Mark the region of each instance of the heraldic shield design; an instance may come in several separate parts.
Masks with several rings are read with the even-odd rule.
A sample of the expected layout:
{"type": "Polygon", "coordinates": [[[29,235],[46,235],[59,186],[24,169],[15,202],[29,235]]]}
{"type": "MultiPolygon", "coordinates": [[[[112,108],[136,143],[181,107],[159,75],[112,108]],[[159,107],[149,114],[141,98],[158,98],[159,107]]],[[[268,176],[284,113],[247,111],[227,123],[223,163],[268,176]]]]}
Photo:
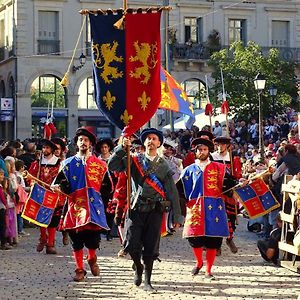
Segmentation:
{"type": "Polygon", "coordinates": [[[108,119],[113,124],[123,130],[124,134],[128,136],[132,134],[145,124],[155,113],[159,105],[161,98],[160,67],[161,61],[160,55],[161,51],[160,36],[160,12],[154,12],[152,13],[127,13],[125,16],[125,29],[117,29],[113,26],[120,18],[120,14],[89,14],[91,29],[93,60],[93,73],[95,88],[95,98],[98,108],[108,119]]]}

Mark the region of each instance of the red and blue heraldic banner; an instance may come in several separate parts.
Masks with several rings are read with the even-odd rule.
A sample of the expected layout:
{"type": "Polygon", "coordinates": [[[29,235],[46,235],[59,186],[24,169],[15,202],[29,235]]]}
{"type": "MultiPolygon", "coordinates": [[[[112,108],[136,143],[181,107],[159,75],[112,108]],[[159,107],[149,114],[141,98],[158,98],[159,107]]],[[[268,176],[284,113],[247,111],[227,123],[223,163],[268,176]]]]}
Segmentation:
{"type": "Polygon", "coordinates": [[[129,136],[141,128],[145,123],[149,121],[156,111],[159,105],[161,98],[160,69],[161,60],[160,55],[161,50],[160,37],[160,24],[161,12],[154,12],[152,13],[127,13],[125,16],[125,29],[121,30],[114,28],[114,24],[123,16],[119,14],[101,14],[95,15],[90,13],[91,34],[93,57],[93,74],[95,90],[95,98],[98,108],[107,118],[113,124],[123,130],[124,135],[129,136]]]}
{"type": "Polygon", "coordinates": [[[59,195],[43,187],[36,183],[32,187],[29,197],[26,202],[23,210],[22,217],[27,220],[42,227],[47,227],[50,223],[56,206],[58,201],[59,195]]]}
{"type": "Polygon", "coordinates": [[[276,208],[280,207],[280,205],[268,187],[262,179],[258,178],[251,183],[243,187],[237,188],[234,191],[234,197],[239,200],[246,210],[250,218],[256,218],[265,215],[276,208]]]}

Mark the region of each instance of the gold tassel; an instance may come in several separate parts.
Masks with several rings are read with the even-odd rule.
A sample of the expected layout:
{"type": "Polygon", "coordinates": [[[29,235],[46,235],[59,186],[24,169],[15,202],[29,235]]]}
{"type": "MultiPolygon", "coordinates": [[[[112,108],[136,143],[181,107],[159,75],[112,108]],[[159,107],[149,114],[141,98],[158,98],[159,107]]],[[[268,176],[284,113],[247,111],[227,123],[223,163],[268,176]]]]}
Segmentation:
{"type": "Polygon", "coordinates": [[[124,30],[124,21],[125,15],[123,15],[121,19],[120,19],[116,22],[114,24],[114,28],[120,30],[124,30]]]}
{"type": "Polygon", "coordinates": [[[63,78],[60,83],[62,87],[67,87],[69,84],[69,72],[66,72],[63,78]]]}

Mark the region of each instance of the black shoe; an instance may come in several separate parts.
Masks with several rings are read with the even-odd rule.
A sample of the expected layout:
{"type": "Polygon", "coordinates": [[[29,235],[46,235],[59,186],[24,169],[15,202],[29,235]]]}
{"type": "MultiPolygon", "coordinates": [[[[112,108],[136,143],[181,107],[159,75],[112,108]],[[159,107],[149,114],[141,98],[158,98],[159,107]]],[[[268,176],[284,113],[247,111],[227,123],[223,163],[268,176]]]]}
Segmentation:
{"type": "Polygon", "coordinates": [[[156,291],[151,284],[152,283],[145,283],[144,286],[144,291],[151,292],[156,292],[156,291]]]}
{"type": "Polygon", "coordinates": [[[142,264],[140,266],[136,266],[135,264],[136,269],[135,272],[134,280],[134,284],[137,286],[140,286],[142,282],[142,276],[144,268],[142,264]]]}
{"type": "Polygon", "coordinates": [[[203,266],[203,262],[201,266],[201,267],[198,267],[196,266],[192,269],[191,274],[194,276],[198,274],[202,267],[203,266]]]}

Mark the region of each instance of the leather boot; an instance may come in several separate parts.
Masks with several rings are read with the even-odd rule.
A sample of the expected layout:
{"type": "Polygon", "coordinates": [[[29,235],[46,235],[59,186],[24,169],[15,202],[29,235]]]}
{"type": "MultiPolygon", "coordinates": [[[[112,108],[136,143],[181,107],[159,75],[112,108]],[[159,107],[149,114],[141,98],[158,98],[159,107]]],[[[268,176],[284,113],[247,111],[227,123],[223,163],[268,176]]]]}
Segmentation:
{"type": "Polygon", "coordinates": [[[75,282],[79,282],[83,281],[87,273],[84,269],[76,269],[75,272],[76,275],[73,278],[73,279],[75,282]]]}
{"type": "Polygon", "coordinates": [[[90,259],[88,259],[88,263],[90,267],[91,273],[95,276],[99,276],[100,274],[100,269],[97,263],[97,256],[94,257],[90,259]]]}
{"type": "Polygon", "coordinates": [[[238,252],[238,249],[235,244],[233,240],[234,239],[226,239],[226,243],[230,249],[233,254],[234,252],[234,254],[238,252]]]}
{"type": "Polygon", "coordinates": [[[46,249],[46,254],[57,254],[56,248],[53,246],[48,246],[47,244],[46,249]]]}
{"type": "Polygon", "coordinates": [[[145,269],[145,273],[144,290],[146,291],[155,292],[155,289],[152,287],[151,282],[151,278],[153,267],[153,262],[154,262],[152,258],[147,258],[145,259],[144,260],[145,269]]]}
{"type": "Polygon", "coordinates": [[[40,238],[39,241],[38,246],[37,244],[36,251],[38,252],[42,252],[47,243],[47,240],[40,238]]]}
{"type": "Polygon", "coordinates": [[[133,269],[135,270],[134,283],[136,286],[140,286],[142,281],[142,276],[144,268],[141,262],[141,255],[138,253],[131,253],[130,255],[132,259],[134,262],[133,269]]]}

